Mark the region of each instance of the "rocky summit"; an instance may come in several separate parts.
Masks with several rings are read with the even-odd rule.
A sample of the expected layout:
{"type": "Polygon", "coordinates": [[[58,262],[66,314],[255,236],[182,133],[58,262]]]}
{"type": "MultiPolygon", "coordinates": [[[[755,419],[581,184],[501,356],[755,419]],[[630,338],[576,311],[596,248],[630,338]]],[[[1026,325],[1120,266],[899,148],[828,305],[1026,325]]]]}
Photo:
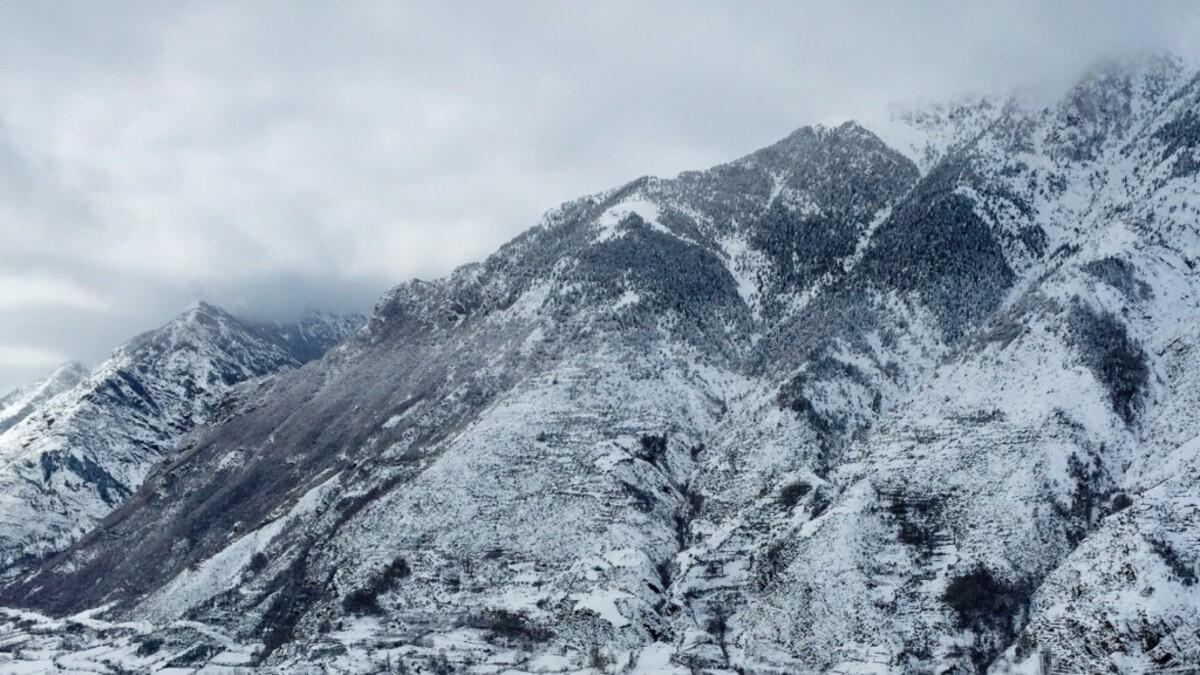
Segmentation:
{"type": "Polygon", "coordinates": [[[1098,66],[1051,106],[993,98],[906,112],[883,137],[855,123],[806,129],[731,163],[666,179],[646,178],[564,204],[488,258],[435,281],[408,281],[384,295],[361,330],[302,368],[293,342],[204,306],[119,350],[112,360],[0,435],[0,538],[7,566],[0,595],[0,668],[114,672],[705,673],[1184,673],[1200,660],[1200,75],[1170,56],[1098,66]]]}

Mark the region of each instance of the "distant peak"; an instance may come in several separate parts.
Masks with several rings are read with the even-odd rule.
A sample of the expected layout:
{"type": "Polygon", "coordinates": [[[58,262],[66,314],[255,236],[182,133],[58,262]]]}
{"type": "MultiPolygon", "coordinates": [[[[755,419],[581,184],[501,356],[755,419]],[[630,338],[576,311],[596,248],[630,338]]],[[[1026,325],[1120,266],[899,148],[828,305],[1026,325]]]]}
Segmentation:
{"type": "Polygon", "coordinates": [[[1186,65],[1182,58],[1172,52],[1153,51],[1136,54],[1109,58],[1098,62],[1086,71],[1081,79],[1081,83],[1115,76],[1134,77],[1150,77],[1179,76],[1185,71],[1186,65]]]}
{"type": "Polygon", "coordinates": [[[203,300],[197,300],[188,307],[185,311],[185,313],[212,313],[222,311],[220,308],[203,300]]]}
{"type": "Polygon", "coordinates": [[[181,320],[188,320],[200,317],[209,318],[233,318],[229,313],[220,307],[202,300],[198,300],[189,307],[177,318],[181,320]]]}
{"type": "Polygon", "coordinates": [[[873,136],[873,134],[856,120],[848,120],[837,126],[831,129],[831,133],[846,135],[864,135],[873,136]]]}
{"type": "Polygon", "coordinates": [[[883,141],[873,132],[853,119],[834,126],[816,125],[800,127],[781,140],[752,154],[747,158],[771,162],[773,157],[775,161],[794,162],[799,157],[808,156],[815,150],[849,145],[860,146],[866,150],[878,150],[885,147],[883,141]]]}
{"type": "Polygon", "coordinates": [[[1095,101],[1089,100],[1096,96],[1095,92],[1108,92],[1106,96],[1125,100],[1142,99],[1148,101],[1160,100],[1170,95],[1181,82],[1186,72],[1186,66],[1183,60],[1174,54],[1157,52],[1107,59],[1095,64],[1080,76],[1064,97],[1064,103],[1068,106],[1077,105],[1081,99],[1089,99],[1085,107],[1097,105],[1095,101]]]}
{"type": "Polygon", "coordinates": [[[55,368],[50,374],[51,377],[57,377],[61,375],[72,375],[85,373],[87,369],[82,363],[74,360],[68,360],[55,368]]]}

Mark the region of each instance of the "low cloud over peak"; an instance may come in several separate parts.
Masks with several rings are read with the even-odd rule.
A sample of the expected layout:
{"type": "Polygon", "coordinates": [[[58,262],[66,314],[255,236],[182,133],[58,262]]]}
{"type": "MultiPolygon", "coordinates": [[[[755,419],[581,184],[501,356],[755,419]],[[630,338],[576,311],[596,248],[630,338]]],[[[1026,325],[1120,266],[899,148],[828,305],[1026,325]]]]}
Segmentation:
{"type": "Polygon", "coordinates": [[[881,120],[892,105],[1031,86],[1060,87],[1097,59],[1166,48],[1190,58],[1200,32],[1200,11],[1194,3],[1004,3],[997,7],[935,1],[899,4],[697,3],[432,3],[424,7],[379,3],[132,3],[114,7],[65,2],[12,4],[0,14],[0,239],[0,389],[6,389],[65,355],[95,361],[123,339],[164,321],[201,296],[242,314],[281,317],[308,309],[363,310],[386,288],[411,277],[432,277],[485,255],[561,201],[645,174],[669,175],[741,156],[808,123],[881,120]]]}

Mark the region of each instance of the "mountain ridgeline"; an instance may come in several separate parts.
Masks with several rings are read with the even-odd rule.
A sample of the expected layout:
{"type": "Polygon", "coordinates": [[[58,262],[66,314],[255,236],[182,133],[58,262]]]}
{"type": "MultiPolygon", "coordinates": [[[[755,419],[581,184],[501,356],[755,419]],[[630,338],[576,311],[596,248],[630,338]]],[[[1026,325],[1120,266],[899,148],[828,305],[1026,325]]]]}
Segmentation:
{"type": "Polygon", "coordinates": [[[361,320],[354,317],[314,315],[295,323],[254,323],[242,321],[207,303],[200,303],[166,325],[130,340],[90,374],[79,364],[64,365],[35,386],[26,387],[10,396],[24,413],[0,432],[0,555],[5,566],[55,553],[81,536],[133,493],[153,466],[174,451],[177,440],[195,427],[219,418],[236,385],[300,366],[340,342],[361,320]]]}
{"type": "MultiPolygon", "coordinates": [[[[91,396],[163,421],[118,447],[96,446],[87,457],[142,456],[136,476],[109,469],[111,508],[87,508],[88,522],[21,537],[25,549],[57,555],[17,561],[1,591],[11,636],[104,668],[239,667],[269,672],[922,673],[1140,672],[1199,663],[1200,459],[1200,313],[1200,77],[1171,57],[1098,67],[1051,107],[987,100],[908,113],[901,133],[887,140],[856,124],[804,129],[737,161],[670,179],[647,178],[564,204],[490,257],[435,281],[410,281],[385,294],[361,330],[305,368],[289,361],[295,344],[248,332],[266,351],[233,341],[200,382],[246,380],[215,404],[174,373],[162,380],[179,406],[204,399],[203,415],[161,415],[164,398],[124,365],[91,376],[91,396]]],[[[15,425],[34,448],[54,437],[42,413],[15,425]]],[[[103,478],[62,462],[54,471],[77,476],[104,503],[103,478]]],[[[135,348],[165,356],[170,339],[150,336],[135,348]]]]}
{"type": "Polygon", "coordinates": [[[51,373],[40,379],[0,397],[0,434],[15,426],[55,396],[76,386],[87,374],[85,369],[81,364],[74,362],[67,362],[54,369],[51,373]]]}

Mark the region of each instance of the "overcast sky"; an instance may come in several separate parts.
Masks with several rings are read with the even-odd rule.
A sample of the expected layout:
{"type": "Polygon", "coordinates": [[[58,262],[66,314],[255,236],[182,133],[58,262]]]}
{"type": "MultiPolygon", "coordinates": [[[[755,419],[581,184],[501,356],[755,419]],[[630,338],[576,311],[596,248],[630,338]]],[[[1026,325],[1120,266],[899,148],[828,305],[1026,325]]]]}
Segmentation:
{"type": "Polygon", "coordinates": [[[0,2],[0,391],[72,357],[94,365],[125,338],[162,323],[201,297],[244,315],[287,315],[310,308],[366,310],[381,292],[407,278],[440,276],[459,264],[480,259],[562,201],[648,174],[669,175],[735,158],[810,123],[881,119],[890,106],[1028,86],[1057,87],[1098,58],[1149,49],[1173,49],[1188,57],[1200,39],[1200,2],[895,3],[597,2],[352,3],[334,2],[81,2],[0,2]]]}

